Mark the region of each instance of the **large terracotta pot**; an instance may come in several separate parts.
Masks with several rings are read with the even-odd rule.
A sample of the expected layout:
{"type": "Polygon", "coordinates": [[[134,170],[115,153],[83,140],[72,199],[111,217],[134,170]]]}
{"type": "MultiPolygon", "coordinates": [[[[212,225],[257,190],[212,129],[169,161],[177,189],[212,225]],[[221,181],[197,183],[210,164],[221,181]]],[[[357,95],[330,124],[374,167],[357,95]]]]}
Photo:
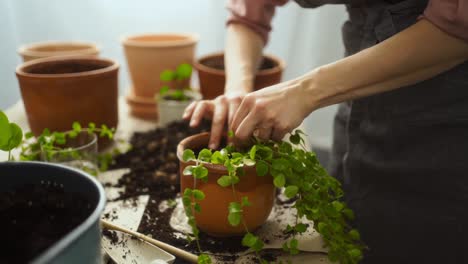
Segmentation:
{"type": "Polygon", "coordinates": [[[70,130],[73,122],[77,121],[85,125],[92,121],[99,126],[104,124],[110,127],[117,127],[118,121],[118,70],[119,66],[115,61],[107,59],[90,57],[56,57],[34,60],[23,64],[17,67],[16,72],[19,83],[28,121],[32,132],[36,135],[40,134],[46,127],[53,131],[63,131],[70,130]]]}
{"type": "Polygon", "coordinates": [[[19,48],[18,52],[22,57],[24,62],[29,61],[35,59],[57,56],[83,55],[84,56],[96,56],[99,54],[99,50],[97,46],[92,43],[80,42],[43,42],[39,43],[36,43],[25,45],[19,48]]]}
{"type": "MultiPolygon", "coordinates": [[[[275,189],[272,178],[270,175],[261,177],[256,175],[255,167],[245,167],[245,176],[241,176],[240,182],[236,186],[236,196],[238,200],[235,199],[231,188],[226,188],[219,186],[217,182],[218,178],[228,173],[226,168],[222,165],[218,165],[205,163],[204,165],[209,171],[207,184],[197,179],[196,187],[204,192],[206,196],[204,200],[200,201],[201,209],[201,213],[195,213],[196,222],[200,230],[215,236],[225,236],[240,235],[245,233],[244,227],[241,225],[234,227],[229,224],[228,219],[228,209],[229,203],[235,201],[240,202],[241,197],[247,196],[252,205],[248,207],[244,207],[243,218],[249,231],[253,231],[264,223],[268,217],[273,207],[275,196],[275,189]]],[[[196,164],[193,162],[185,162],[181,159],[184,149],[200,150],[208,145],[210,133],[202,133],[186,138],[180,142],[177,149],[177,154],[180,161],[180,172],[181,194],[186,188],[194,188],[194,180],[192,176],[187,176],[183,175],[183,171],[186,166],[196,164]]]]}
{"type": "MultiPolygon", "coordinates": [[[[225,81],[226,81],[224,67],[224,53],[215,53],[200,58],[195,63],[195,67],[197,71],[200,85],[200,90],[203,96],[203,99],[213,99],[224,93],[225,81]]],[[[280,59],[271,55],[264,55],[260,69],[255,76],[254,89],[256,90],[276,84],[281,81],[283,71],[285,67],[284,62],[280,59]]]]}
{"type": "MultiPolygon", "coordinates": [[[[177,66],[183,63],[193,64],[196,45],[198,41],[198,36],[191,34],[168,33],[166,34],[147,34],[125,37],[122,42],[132,83],[131,90],[127,96],[127,101],[131,101],[130,105],[131,113],[137,116],[147,116],[148,111],[152,113],[154,119],[157,119],[157,114],[156,101],[153,100],[155,94],[159,93],[160,88],[168,83],[160,82],[160,73],[167,69],[175,70],[177,66]],[[140,104],[137,110],[132,111],[133,106],[132,102],[141,102],[151,98],[151,104],[140,104]]],[[[190,80],[187,80],[187,86],[190,80]]]]}

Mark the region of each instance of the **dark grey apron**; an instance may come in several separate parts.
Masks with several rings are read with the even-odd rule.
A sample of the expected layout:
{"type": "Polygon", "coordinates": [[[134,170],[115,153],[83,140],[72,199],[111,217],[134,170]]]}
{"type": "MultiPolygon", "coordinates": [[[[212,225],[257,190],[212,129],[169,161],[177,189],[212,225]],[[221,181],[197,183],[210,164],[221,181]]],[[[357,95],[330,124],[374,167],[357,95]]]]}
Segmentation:
{"type": "MultiPolygon", "coordinates": [[[[415,85],[341,104],[335,118],[333,146],[330,173],[342,181],[345,189],[347,202],[356,214],[356,225],[361,232],[362,238],[369,248],[362,263],[468,263],[468,61],[451,70],[415,85]]],[[[349,19],[343,26],[342,32],[347,56],[381,42],[415,23],[426,7],[428,0],[385,1],[381,0],[356,1],[296,0],[302,7],[314,7],[327,3],[345,3],[349,14],[349,19]]]]}

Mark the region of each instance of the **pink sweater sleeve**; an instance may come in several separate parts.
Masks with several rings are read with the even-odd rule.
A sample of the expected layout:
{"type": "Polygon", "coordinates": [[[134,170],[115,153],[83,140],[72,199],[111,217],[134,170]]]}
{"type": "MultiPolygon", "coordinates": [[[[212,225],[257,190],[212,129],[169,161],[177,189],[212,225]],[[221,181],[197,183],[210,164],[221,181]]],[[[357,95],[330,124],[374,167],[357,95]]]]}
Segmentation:
{"type": "Polygon", "coordinates": [[[228,0],[227,7],[231,14],[227,21],[227,24],[236,23],[242,24],[248,27],[261,36],[265,43],[267,43],[269,34],[271,30],[271,21],[274,15],[276,6],[281,6],[285,4],[288,0],[228,0]]]}
{"type": "Polygon", "coordinates": [[[441,29],[449,34],[464,40],[468,42],[468,0],[430,0],[429,4],[424,12],[423,16],[432,23],[441,29]]]}

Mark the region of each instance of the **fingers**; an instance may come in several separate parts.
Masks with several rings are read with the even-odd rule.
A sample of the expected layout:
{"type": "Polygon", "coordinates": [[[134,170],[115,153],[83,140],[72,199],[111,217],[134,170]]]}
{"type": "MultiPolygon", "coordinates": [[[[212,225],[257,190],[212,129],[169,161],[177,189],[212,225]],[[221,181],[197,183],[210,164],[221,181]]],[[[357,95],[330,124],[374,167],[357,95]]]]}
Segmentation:
{"type": "Polygon", "coordinates": [[[229,103],[228,123],[230,131],[232,128],[232,123],[234,116],[238,109],[241,103],[241,99],[239,98],[232,100],[229,103]]]}
{"type": "Polygon", "coordinates": [[[208,101],[199,101],[194,108],[193,113],[191,116],[190,127],[195,127],[199,125],[204,116],[210,115],[211,114],[212,116],[214,106],[212,102],[208,101]]]}
{"type": "Polygon", "coordinates": [[[197,105],[198,101],[194,101],[190,104],[189,104],[184,111],[183,115],[183,119],[187,120],[191,118],[192,115],[196,105],[197,105]]]}
{"type": "MultiPolygon", "coordinates": [[[[253,135],[253,131],[256,129],[257,125],[257,121],[254,114],[250,113],[251,114],[248,114],[246,118],[242,120],[240,124],[235,131],[235,137],[242,142],[242,141],[246,141],[253,135]]],[[[237,115],[236,113],[236,117],[237,119],[237,115]]]]}
{"type": "Polygon", "coordinates": [[[273,131],[272,127],[258,127],[260,128],[256,128],[253,132],[253,136],[257,137],[258,139],[263,140],[265,141],[270,139],[272,137],[272,133],[273,131]]]}
{"type": "Polygon", "coordinates": [[[215,104],[213,117],[211,131],[211,135],[209,144],[209,148],[213,149],[217,149],[221,140],[226,122],[228,113],[228,106],[227,99],[224,97],[219,97],[215,100],[215,104]]]}
{"type": "Polygon", "coordinates": [[[247,95],[242,101],[239,106],[233,117],[232,122],[230,126],[231,128],[235,133],[235,134],[237,138],[237,132],[240,125],[248,115],[254,99],[251,95],[247,95]]]}

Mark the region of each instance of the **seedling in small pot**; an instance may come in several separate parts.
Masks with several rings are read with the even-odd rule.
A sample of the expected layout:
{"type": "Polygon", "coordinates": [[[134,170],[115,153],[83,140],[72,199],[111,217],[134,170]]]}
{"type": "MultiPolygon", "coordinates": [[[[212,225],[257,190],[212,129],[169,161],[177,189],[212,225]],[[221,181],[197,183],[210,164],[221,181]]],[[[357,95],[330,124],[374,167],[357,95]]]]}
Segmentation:
{"type": "MultiPolygon", "coordinates": [[[[185,210],[193,235],[189,240],[199,240],[199,232],[195,216],[203,210],[199,202],[208,199],[217,199],[217,197],[207,197],[203,191],[197,188],[197,180],[206,183],[210,174],[205,165],[206,163],[224,165],[227,170],[228,174],[218,178],[217,182],[220,188],[232,188],[232,201],[226,209],[228,222],[232,226],[243,226],[245,233],[241,244],[256,253],[262,263],[269,263],[259,257],[259,252],[264,248],[264,242],[248,229],[244,217],[245,209],[254,205],[247,196],[240,196],[236,189],[239,183],[246,180],[244,174],[247,167],[255,166],[256,177],[272,176],[274,185],[279,188],[284,188],[284,196],[296,200],[293,206],[297,211],[295,223],[287,226],[284,232],[292,234],[292,238],[283,244],[283,250],[292,255],[299,254],[297,235],[305,233],[309,228],[313,228],[321,234],[325,245],[328,249],[328,256],[331,261],[346,264],[357,264],[362,258],[362,250],[366,247],[360,240],[359,232],[348,223],[354,219],[354,212],[342,201],[343,193],[341,185],[335,178],[329,175],[319,162],[314,152],[306,150],[302,131],[297,130],[290,135],[289,142],[262,141],[255,139],[254,144],[247,151],[239,150],[230,145],[218,151],[214,151],[205,148],[196,154],[193,150],[185,149],[181,158],[186,162],[193,161],[195,165],[186,166],[183,171],[184,177],[193,176],[193,188],[184,188],[182,199],[185,210]],[[300,221],[304,217],[315,224],[312,226],[300,221]]],[[[210,263],[208,258],[198,245],[201,254],[198,263],[210,263]]]]}
{"type": "Polygon", "coordinates": [[[187,101],[192,99],[192,97],[186,93],[193,90],[187,85],[190,79],[192,72],[192,66],[186,63],[182,63],[174,70],[166,70],[160,73],[160,79],[161,81],[170,83],[174,86],[172,88],[168,85],[161,87],[159,94],[161,98],[166,99],[178,101],[187,101]]]}

